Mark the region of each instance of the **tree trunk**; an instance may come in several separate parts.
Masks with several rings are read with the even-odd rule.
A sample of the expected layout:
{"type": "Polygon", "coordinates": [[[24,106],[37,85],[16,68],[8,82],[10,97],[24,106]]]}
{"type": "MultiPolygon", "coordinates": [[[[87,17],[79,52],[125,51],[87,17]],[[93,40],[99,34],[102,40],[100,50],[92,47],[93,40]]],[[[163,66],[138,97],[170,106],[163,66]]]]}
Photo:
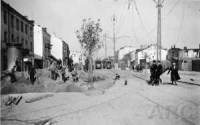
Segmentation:
{"type": "Polygon", "coordinates": [[[92,57],[93,56],[89,55],[89,82],[92,83],[93,83],[93,70],[92,57]]]}

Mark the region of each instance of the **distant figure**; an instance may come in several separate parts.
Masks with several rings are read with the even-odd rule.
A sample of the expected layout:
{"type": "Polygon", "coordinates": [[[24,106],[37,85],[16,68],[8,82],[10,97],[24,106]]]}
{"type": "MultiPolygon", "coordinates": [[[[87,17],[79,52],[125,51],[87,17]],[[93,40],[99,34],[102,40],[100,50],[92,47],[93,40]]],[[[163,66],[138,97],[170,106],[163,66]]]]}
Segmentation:
{"type": "Polygon", "coordinates": [[[15,74],[16,68],[17,68],[16,65],[14,65],[10,72],[8,74],[10,77],[11,84],[12,83],[17,81],[15,74]]]}
{"type": "Polygon", "coordinates": [[[78,82],[79,81],[78,72],[75,70],[73,70],[71,74],[72,76],[72,78],[74,82],[78,82]]]}
{"type": "Polygon", "coordinates": [[[64,66],[61,70],[61,73],[63,82],[67,81],[69,78],[69,76],[66,76],[66,68],[67,70],[66,66],[64,69],[64,66]]]}
{"type": "Polygon", "coordinates": [[[160,61],[158,61],[156,73],[156,76],[157,84],[162,83],[162,79],[160,77],[163,72],[163,67],[160,61]]]}
{"type": "Polygon", "coordinates": [[[171,80],[172,84],[173,84],[177,85],[176,81],[181,79],[180,78],[180,77],[178,73],[178,68],[175,62],[173,62],[171,67],[169,68],[168,75],[170,71],[171,73],[171,80]]]}
{"type": "Polygon", "coordinates": [[[56,71],[56,63],[57,62],[53,61],[50,66],[49,69],[51,73],[51,79],[56,80],[57,78],[56,74],[57,76],[56,71]]]}
{"type": "Polygon", "coordinates": [[[157,65],[155,60],[153,60],[153,62],[150,68],[150,75],[151,73],[150,78],[149,84],[154,85],[156,81],[155,82],[156,78],[157,65]]]}
{"type": "Polygon", "coordinates": [[[114,80],[119,80],[120,79],[120,75],[116,73],[115,76],[114,80]]]}
{"type": "Polygon", "coordinates": [[[128,81],[126,79],[124,85],[127,85],[128,81]]]}
{"type": "Polygon", "coordinates": [[[29,73],[30,79],[30,80],[32,84],[33,85],[36,79],[35,75],[36,73],[36,71],[33,65],[30,69],[29,73]]]}

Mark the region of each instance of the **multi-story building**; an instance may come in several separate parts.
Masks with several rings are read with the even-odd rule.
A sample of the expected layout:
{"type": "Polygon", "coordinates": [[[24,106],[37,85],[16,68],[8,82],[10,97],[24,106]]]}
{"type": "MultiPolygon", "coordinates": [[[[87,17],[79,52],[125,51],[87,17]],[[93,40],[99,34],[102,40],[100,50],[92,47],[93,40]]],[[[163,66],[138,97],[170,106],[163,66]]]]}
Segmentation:
{"type": "Polygon", "coordinates": [[[193,71],[200,71],[200,46],[199,44],[199,48],[189,49],[186,47],[182,48],[184,49],[176,48],[175,46],[170,48],[168,51],[167,59],[172,62],[176,62],[180,70],[193,71]]]}
{"type": "Polygon", "coordinates": [[[17,65],[17,70],[21,71],[23,70],[30,65],[31,65],[32,62],[30,57],[33,55],[33,48],[34,50],[33,41],[33,31],[34,21],[27,19],[27,17],[22,15],[16,10],[8,4],[3,1],[1,1],[1,70],[9,70],[15,65],[17,65]]]}
{"type": "Polygon", "coordinates": [[[52,47],[51,42],[51,35],[47,32],[47,28],[42,28],[43,40],[43,67],[45,67],[45,68],[49,66],[50,66],[49,56],[51,55],[51,45],[52,47]]]}
{"type": "MultiPolygon", "coordinates": [[[[156,44],[152,44],[144,48],[138,49],[136,51],[135,58],[136,64],[146,63],[146,62],[148,63],[152,61],[157,59],[157,46],[156,44]]],[[[161,48],[161,61],[163,61],[167,59],[167,49],[163,48],[161,48]]]]}
{"type": "Polygon", "coordinates": [[[177,48],[175,46],[171,47],[168,51],[167,55],[167,59],[172,62],[173,61],[178,62],[180,55],[180,53],[181,49],[179,48],[177,48]]]}
{"type": "Polygon", "coordinates": [[[64,41],[63,42],[63,56],[62,61],[63,59],[63,65],[68,65],[68,63],[70,52],[68,44],[64,41]]]}
{"type": "Polygon", "coordinates": [[[47,29],[35,24],[34,27],[34,63],[36,68],[45,68],[49,66],[50,64],[49,56],[51,55],[51,43],[50,45],[51,36],[47,31],[47,29]]]}
{"type": "Polygon", "coordinates": [[[60,38],[54,35],[51,35],[51,43],[52,47],[51,52],[52,57],[57,60],[61,60],[63,65],[67,65],[69,57],[69,55],[70,53],[68,44],[60,38]]]}

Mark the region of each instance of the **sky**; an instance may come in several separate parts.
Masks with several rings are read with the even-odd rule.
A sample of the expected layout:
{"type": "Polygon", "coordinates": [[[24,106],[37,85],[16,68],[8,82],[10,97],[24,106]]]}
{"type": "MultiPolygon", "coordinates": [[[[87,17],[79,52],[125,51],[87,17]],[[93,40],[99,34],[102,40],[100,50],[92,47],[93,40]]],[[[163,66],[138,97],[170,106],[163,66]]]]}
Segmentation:
{"type": "MultiPolygon", "coordinates": [[[[47,27],[49,33],[55,34],[60,37],[64,40],[69,44],[70,50],[80,50],[80,45],[76,36],[75,31],[79,29],[81,25],[84,18],[90,18],[94,20],[101,19],[101,25],[103,30],[102,34],[106,33],[108,37],[106,40],[108,51],[108,55],[112,55],[113,42],[111,38],[113,33],[113,27],[112,16],[116,15],[117,20],[115,30],[117,38],[116,47],[118,49],[124,46],[133,46],[138,48],[142,45],[156,43],[157,25],[157,11],[155,3],[151,0],[135,0],[137,7],[135,7],[134,0],[3,0],[8,3],[18,11],[30,19],[35,21],[35,23],[43,27],[47,27]],[[130,6],[128,9],[128,1],[130,1],[130,6]]],[[[189,48],[195,48],[199,47],[200,41],[200,0],[164,0],[162,11],[162,46],[165,48],[170,48],[173,44],[177,47],[183,48],[185,45],[189,48]]]]}

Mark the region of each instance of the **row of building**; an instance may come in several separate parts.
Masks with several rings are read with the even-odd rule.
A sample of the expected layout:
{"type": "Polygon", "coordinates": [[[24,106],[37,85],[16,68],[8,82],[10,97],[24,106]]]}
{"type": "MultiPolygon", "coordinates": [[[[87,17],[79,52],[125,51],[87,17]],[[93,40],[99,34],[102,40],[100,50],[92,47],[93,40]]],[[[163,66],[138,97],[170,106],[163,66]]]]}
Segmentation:
{"type": "MultiPolygon", "coordinates": [[[[200,44],[198,48],[190,48],[184,47],[183,49],[179,48],[177,48],[174,46],[169,49],[163,48],[161,48],[161,61],[164,62],[173,62],[175,61],[178,65],[180,70],[193,71],[200,71],[200,44]]],[[[127,46],[123,47],[118,50],[118,57],[119,67],[128,67],[132,64],[133,65],[140,65],[144,67],[152,61],[157,59],[157,45],[155,44],[150,44],[152,45],[143,46],[139,49],[134,48],[136,47],[127,46]]]]}
{"type": "Polygon", "coordinates": [[[17,65],[17,69],[18,71],[22,71],[27,69],[32,65],[33,65],[37,68],[45,68],[49,66],[51,61],[54,60],[56,61],[61,60],[63,64],[63,65],[67,65],[67,60],[68,62],[70,52],[68,44],[65,41],[53,34],[50,34],[47,30],[47,28],[42,27],[36,24],[33,20],[29,20],[26,16],[24,16],[4,1],[1,1],[1,71],[11,69],[15,64],[17,65]]]}

